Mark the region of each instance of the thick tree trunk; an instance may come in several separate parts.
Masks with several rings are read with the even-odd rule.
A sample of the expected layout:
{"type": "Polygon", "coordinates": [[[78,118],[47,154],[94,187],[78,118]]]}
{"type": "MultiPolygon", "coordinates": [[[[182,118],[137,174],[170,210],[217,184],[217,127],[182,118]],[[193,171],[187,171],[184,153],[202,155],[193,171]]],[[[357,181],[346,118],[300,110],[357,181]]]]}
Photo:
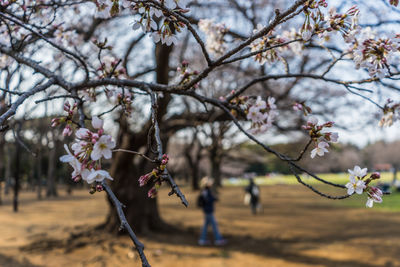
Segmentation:
{"type": "MultiPolygon", "coordinates": [[[[117,153],[113,160],[113,164],[111,170],[111,175],[114,179],[111,184],[112,189],[118,198],[127,207],[124,209],[127,220],[136,232],[147,233],[145,232],[156,230],[163,224],[159,215],[157,203],[157,198],[152,199],[147,196],[147,192],[151,186],[139,187],[138,178],[151,169],[144,166],[148,164],[142,164],[142,160],[137,160],[133,161],[133,155],[126,153],[117,153]]],[[[128,133],[121,133],[122,142],[120,144],[120,148],[136,151],[147,141],[145,137],[132,135],[128,133]]],[[[120,223],[114,207],[110,204],[110,209],[106,223],[106,229],[113,232],[118,230],[120,223]]]]}
{"type": "MultiPolygon", "coordinates": [[[[124,153],[119,152],[114,156],[110,173],[114,179],[111,184],[111,188],[119,200],[126,205],[125,212],[126,217],[129,223],[137,233],[143,233],[165,229],[166,224],[161,219],[157,204],[157,198],[152,199],[147,196],[147,192],[152,187],[149,185],[139,188],[138,178],[142,175],[150,171],[154,166],[136,155],[135,159],[132,154],[124,153]]],[[[150,129],[150,121],[144,126],[142,131],[138,133],[134,133],[130,132],[125,122],[121,120],[118,141],[119,148],[135,151],[142,150],[147,147],[148,130],[150,129]]],[[[168,84],[169,60],[169,56],[173,47],[164,46],[157,44],[155,52],[156,64],[157,83],[168,84]]],[[[117,232],[120,224],[114,205],[110,202],[110,209],[107,217],[105,226],[106,230],[113,232],[117,232]]],[[[167,107],[171,99],[171,95],[165,95],[158,101],[158,108],[157,113],[160,122],[167,111],[167,107]]],[[[169,137],[162,137],[164,142],[164,148],[169,137]]]]}

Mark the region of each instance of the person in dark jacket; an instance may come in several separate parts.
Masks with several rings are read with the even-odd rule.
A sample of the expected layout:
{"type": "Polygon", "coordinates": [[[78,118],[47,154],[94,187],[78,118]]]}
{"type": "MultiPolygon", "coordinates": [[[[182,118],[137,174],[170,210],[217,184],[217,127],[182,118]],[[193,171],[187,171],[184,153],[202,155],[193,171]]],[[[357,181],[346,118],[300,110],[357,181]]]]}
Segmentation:
{"type": "Polygon", "coordinates": [[[211,189],[213,183],[213,179],[207,177],[203,177],[201,181],[201,187],[202,189],[197,201],[199,206],[203,209],[204,215],[204,223],[201,235],[199,241],[198,239],[198,244],[202,246],[210,244],[207,238],[208,225],[211,225],[213,230],[214,238],[214,244],[220,246],[224,245],[227,243],[218,230],[218,226],[216,220],[214,216],[214,204],[217,199],[213,193],[211,189]]]}
{"type": "Polygon", "coordinates": [[[251,209],[253,214],[256,214],[258,209],[260,208],[259,198],[259,194],[260,194],[259,188],[255,183],[253,179],[251,177],[249,184],[246,188],[245,190],[249,195],[250,193],[250,203],[251,209]]]}

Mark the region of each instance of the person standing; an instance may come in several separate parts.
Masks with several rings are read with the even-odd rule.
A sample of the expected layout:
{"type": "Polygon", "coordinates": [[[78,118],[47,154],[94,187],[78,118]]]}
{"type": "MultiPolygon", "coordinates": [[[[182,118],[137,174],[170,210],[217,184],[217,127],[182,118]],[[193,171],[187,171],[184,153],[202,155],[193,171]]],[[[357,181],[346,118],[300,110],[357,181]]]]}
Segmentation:
{"type": "Polygon", "coordinates": [[[255,215],[260,207],[260,202],[259,204],[260,196],[259,198],[260,192],[259,187],[256,185],[253,179],[254,178],[251,178],[249,184],[246,188],[245,190],[250,196],[250,204],[252,212],[255,215]]]}
{"type": "Polygon", "coordinates": [[[218,200],[212,191],[213,179],[207,177],[203,177],[200,184],[202,189],[197,201],[197,205],[202,208],[204,215],[204,224],[202,228],[200,239],[198,240],[198,244],[202,246],[210,244],[210,242],[207,237],[208,228],[210,224],[213,230],[214,240],[214,244],[218,246],[224,246],[227,242],[222,236],[219,231],[217,222],[214,216],[214,203],[218,200]]]}

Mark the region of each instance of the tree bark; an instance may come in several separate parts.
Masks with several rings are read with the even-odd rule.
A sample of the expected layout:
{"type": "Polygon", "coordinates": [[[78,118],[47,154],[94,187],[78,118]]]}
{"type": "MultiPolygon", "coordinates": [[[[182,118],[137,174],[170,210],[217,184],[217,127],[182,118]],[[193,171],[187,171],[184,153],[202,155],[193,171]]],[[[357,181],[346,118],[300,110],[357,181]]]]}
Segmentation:
{"type": "MultiPolygon", "coordinates": [[[[128,221],[136,233],[143,233],[165,229],[166,224],[162,220],[159,214],[157,202],[157,198],[152,199],[147,196],[148,191],[152,185],[147,185],[143,187],[139,187],[138,178],[142,175],[151,171],[155,166],[151,164],[143,159],[128,153],[119,152],[114,156],[111,168],[110,173],[114,179],[111,184],[111,188],[117,197],[126,207],[124,210],[128,221]]],[[[120,122],[120,127],[118,137],[118,147],[124,149],[135,151],[141,151],[147,147],[148,133],[151,125],[149,120],[142,128],[143,130],[137,133],[133,133],[129,130],[124,118],[120,122]]],[[[172,46],[164,46],[157,43],[155,51],[157,83],[168,84],[169,61],[169,57],[172,50],[172,46]]],[[[118,232],[120,224],[115,208],[109,200],[110,206],[105,225],[105,229],[111,232],[118,232]]],[[[158,108],[157,112],[159,121],[163,120],[164,115],[166,114],[168,105],[172,96],[165,94],[158,102],[158,108]]],[[[162,136],[164,150],[168,140],[168,136],[162,136]]],[[[148,150],[146,154],[155,157],[148,150]]]]}

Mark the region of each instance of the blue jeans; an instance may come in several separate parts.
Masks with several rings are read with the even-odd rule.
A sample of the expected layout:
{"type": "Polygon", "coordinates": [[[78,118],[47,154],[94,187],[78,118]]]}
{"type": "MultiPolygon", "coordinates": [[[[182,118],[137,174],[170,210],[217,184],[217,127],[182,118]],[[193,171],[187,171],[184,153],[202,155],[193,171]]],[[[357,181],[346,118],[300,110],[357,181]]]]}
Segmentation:
{"type": "Polygon", "coordinates": [[[214,236],[215,241],[218,241],[223,239],[220,233],[219,232],[217,223],[213,214],[211,213],[209,214],[205,213],[205,219],[204,224],[200,238],[201,241],[206,241],[207,239],[207,234],[208,226],[211,224],[214,236]]]}

